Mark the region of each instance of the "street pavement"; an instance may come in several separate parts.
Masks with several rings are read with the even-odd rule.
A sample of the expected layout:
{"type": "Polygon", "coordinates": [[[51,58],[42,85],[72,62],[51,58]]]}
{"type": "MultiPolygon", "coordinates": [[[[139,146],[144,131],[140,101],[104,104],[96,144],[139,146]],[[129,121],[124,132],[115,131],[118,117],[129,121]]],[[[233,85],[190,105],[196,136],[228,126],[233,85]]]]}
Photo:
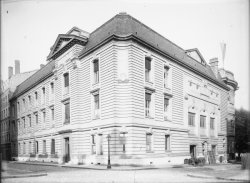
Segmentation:
{"type": "Polygon", "coordinates": [[[81,168],[75,168],[67,167],[35,165],[28,164],[10,163],[5,163],[5,173],[9,172],[15,173],[15,171],[19,172],[21,171],[23,175],[33,172],[37,174],[42,173],[46,173],[46,176],[32,177],[27,176],[27,177],[12,178],[8,178],[2,179],[2,182],[25,182],[23,183],[34,182],[38,183],[47,182],[84,182],[88,183],[95,182],[109,182],[111,183],[126,182],[130,183],[139,182],[183,182],[242,182],[242,181],[229,180],[230,177],[234,177],[241,174],[244,174],[243,176],[237,176],[240,178],[245,176],[245,179],[240,180],[248,180],[246,176],[248,175],[246,171],[240,170],[240,165],[219,165],[200,167],[185,166],[165,167],[155,167],[155,169],[150,168],[142,169],[134,169],[137,167],[130,167],[130,170],[126,169],[123,167],[112,167],[112,170],[102,169],[94,169],[93,165],[91,169],[81,168]],[[228,178],[227,180],[221,179],[215,179],[216,176],[228,178]]]}

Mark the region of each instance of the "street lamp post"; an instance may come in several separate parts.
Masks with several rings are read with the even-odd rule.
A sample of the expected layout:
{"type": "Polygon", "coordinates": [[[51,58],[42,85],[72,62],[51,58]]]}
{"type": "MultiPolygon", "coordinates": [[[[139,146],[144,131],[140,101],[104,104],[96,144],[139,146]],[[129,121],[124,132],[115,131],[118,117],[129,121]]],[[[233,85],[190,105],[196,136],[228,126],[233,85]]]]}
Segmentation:
{"type": "Polygon", "coordinates": [[[110,158],[110,146],[109,142],[111,137],[109,133],[107,136],[108,144],[108,162],[107,169],[111,169],[110,158]]]}

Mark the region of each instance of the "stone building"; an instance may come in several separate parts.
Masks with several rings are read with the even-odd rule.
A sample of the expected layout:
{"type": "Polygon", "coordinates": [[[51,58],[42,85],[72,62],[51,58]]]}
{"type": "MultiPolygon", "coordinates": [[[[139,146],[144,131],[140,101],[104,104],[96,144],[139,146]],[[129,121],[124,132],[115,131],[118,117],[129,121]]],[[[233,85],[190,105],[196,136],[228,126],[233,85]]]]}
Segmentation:
{"type": "Polygon", "coordinates": [[[19,60],[15,60],[15,74],[13,74],[13,67],[8,67],[8,78],[7,80],[3,82],[2,80],[1,85],[1,147],[2,159],[6,160],[10,160],[11,158],[11,141],[13,140],[11,137],[11,130],[10,117],[10,109],[9,100],[11,97],[17,86],[30,76],[36,72],[34,71],[20,73],[20,62],[19,60]]]}
{"type": "Polygon", "coordinates": [[[235,81],[233,73],[229,71],[224,69],[220,69],[219,71],[221,78],[226,85],[230,88],[229,93],[227,100],[228,100],[227,105],[227,119],[226,117],[227,125],[227,154],[229,155],[228,159],[234,159],[236,151],[235,150],[235,109],[234,105],[235,101],[235,92],[238,88],[238,83],[235,81]]]}
{"type": "Polygon", "coordinates": [[[226,155],[227,137],[227,117],[228,111],[227,100],[230,89],[222,80],[218,71],[218,66],[212,62],[208,66],[198,49],[184,50],[126,13],[120,13],[108,21],[91,33],[87,32],[75,27],[65,34],[60,34],[51,49],[45,66],[18,86],[11,100],[17,111],[11,120],[16,123],[16,132],[18,147],[16,151],[17,160],[30,160],[55,161],[59,163],[86,164],[107,163],[107,134],[111,135],[110,144],[111,162],[122,164],[160,164],[183,163],[185,158],[190,158],[190,155],[198,157],[206,156],[209,151],[213,151],[217,157],[226,155]]]}

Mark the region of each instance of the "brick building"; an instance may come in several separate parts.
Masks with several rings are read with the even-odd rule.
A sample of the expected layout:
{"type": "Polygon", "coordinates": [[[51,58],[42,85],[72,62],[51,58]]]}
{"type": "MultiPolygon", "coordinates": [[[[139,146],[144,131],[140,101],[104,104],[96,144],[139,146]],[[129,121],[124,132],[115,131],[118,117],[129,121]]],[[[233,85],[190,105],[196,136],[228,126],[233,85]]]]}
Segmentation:
{"type": "Polygon", "coordinates": [[[17,86],[30,76],[36,72],[34,71],[20,73],[20,62],[19,60],[15,60],[15,75],[13,72],[13,67],[8,67],[8,79],[5,81],[1,81],[1,147],[2,159],[6,160],[10,160],[11,158],[11,141],[13,140],[11,137],[11,133],[13,129],[11,129],[10,118],[10,109],[9,100],[11,97],[17,86]]]}

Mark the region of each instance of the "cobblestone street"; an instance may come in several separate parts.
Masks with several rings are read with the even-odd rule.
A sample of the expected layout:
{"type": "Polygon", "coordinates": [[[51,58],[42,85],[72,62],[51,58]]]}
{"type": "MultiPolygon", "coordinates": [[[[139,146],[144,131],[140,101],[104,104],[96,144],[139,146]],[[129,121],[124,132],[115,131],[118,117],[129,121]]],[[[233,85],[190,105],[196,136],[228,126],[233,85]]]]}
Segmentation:
{"type": "Polygon", "coordinates": [[[122,170],[122,167],[118,169],[107,170],[70,168],[65,167],[37,165],[22,164],[12,163],[8,163],[3,166],[9,174],[24,172],[20,174],[25,174],[29,175],[31,171],[35,174],[41,173],[41,176],[37,177],[9,178],[3,179],[3,182],[34,182],[38,183],[47,182],[114,182],[179,182],[240,182],[213,178],[202,178],[202,176],[212,176],[212,175],[216,176],[220,175],[228,178],[239,175],[246,176],[245,174],[246,172],[240,169],[239,165],[220,165],[200,167],[185,166],[183,167],[157,167],[156,169],[136,170],[122,170]],[[195,175],[194,177],[187,175],[195,175]],[[197,177],[201,176],[201,178],[197,177]]]}

